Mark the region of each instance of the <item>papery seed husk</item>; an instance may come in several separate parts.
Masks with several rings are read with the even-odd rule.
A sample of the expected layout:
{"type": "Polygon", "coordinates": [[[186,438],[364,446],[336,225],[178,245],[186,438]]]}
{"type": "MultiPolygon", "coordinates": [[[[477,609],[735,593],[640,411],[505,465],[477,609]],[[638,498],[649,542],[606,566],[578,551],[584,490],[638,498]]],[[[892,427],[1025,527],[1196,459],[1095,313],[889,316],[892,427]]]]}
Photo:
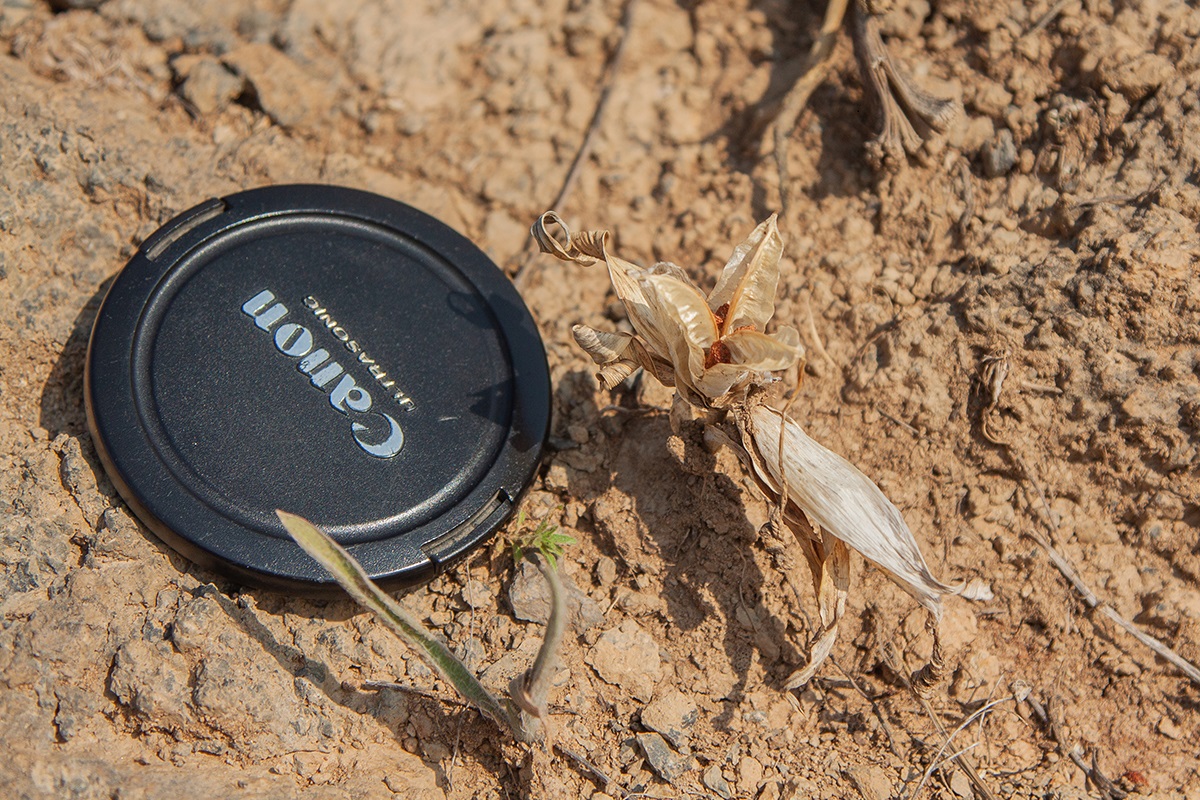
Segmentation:
{"type": "Polygon", "coordinates": [[[716,341],[718,332],[716,320],[705,299],[696,287],[667,275],[652,275],[642,280],[642,287],[648,302],[659,320],[664,332],[668,336],[676,371],[686,371],[690,384],[704,373],[704,351],[716,341]]]}
{"type": "Polygon", "coordinates": [[[723,338],[735,362],[748,369],[764,372],[778,371],[790,368],[801,355],[798,344],[798,334],[790,327],[773,336],[755,331],[736,331],[723,338]],[[789,340],[795,337],[797,345],[792,345],[789,340]]]}
{"type": "Polygon", "coordinates": [[[843,542],[883,569],[902,587],[938,618],[941,614],[941,595],[952,590],[933,577],[915,539],[899,511],[873,482],[848,461],[810,438],[797,423],[776,410],[758,402],[741,413],[745,444],[756,451],[752,460],[756,469],[764,468],[768,474],[760,477],[769,485],[786,486],[787,498],[799,506],[815,525],[843,542]],[[781,454],[785,468],[780,469],[781,454]]]}
{"type": "Polygon", "coordinates": [[[776,215],[772,215],[753,230],[747,239],[735,248],[708,300],[711,308],[715,310],[728,303],[729,307],[722,333],[729,332],[751,324],[761,331],[774,314],[775,298],[779,276],[779,263],[783,249],[783,240],[776,223],[776,215]]]}

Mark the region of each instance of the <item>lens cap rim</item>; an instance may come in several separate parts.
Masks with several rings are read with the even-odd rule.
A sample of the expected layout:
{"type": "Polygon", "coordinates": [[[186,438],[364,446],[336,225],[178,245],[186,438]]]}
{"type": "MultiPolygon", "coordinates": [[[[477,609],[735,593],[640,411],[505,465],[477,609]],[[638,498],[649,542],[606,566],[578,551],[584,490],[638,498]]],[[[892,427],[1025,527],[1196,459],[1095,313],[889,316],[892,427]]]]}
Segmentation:
{"type": "MultiPolygon", "coordinates": [[[[245,584],[302,593],[324,593],[337,587],[328,574],[283,533],[282,525],[269,536],[231,520],[202,500],[196,489],[163,463],[162,448],[138,412],[135,357],[159,331],[142,324],[161,287],[188,259],[188,254],[252,225],[282,218],[355,221],[385,229],[453,267],[471,286],[491,313],[497,338],[507,349],[511,412],[498,454],[473,487],[434,519],[411,530],[345,545],[374,579],[393,589],[426,581],[484,542],[507,519],[537,472],[549,433],[551,389],[544,345],[531,314],[511,282],[486,254],[455,230],[427,214],[398,201],[356,189],[315,184],[292,184],[253,189],[204,202],[180,214],[152,233],[111,283],[93,325],[85,364],[84,391],[88,426],[102,463],[124,500],[157,536],[193,562],[222,572],[245,584]]],[[[239,308],[246,298],[229,298],[239,308]]]]}

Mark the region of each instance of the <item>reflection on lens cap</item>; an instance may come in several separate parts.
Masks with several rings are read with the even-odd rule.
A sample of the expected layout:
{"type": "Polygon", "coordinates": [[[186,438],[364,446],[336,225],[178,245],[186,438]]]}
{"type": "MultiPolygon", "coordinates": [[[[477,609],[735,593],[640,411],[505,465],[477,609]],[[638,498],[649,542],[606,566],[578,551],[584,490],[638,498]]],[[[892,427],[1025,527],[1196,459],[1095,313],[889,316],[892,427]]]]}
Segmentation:
{"type": "Polygon", "coordinates": [[[307,518],[346,547],[372,577],[395,585],[419,582],[484,540],[506,519],[537,468],[549,424],[549,376],[539,332],[520,297],[501,271],[467,239],[421,211],[377,195],[336,187],[302,185],[258,189],[202,204],[182,214],[154,233],[115,279],[97,317],[90,342],[85,381],[89,425],[102,460],[125,499],[156,534],[191,559],[251,584],[310,590],[333,585],[325,571],[294,544],[273,513],[277,507],[307,518]]]}

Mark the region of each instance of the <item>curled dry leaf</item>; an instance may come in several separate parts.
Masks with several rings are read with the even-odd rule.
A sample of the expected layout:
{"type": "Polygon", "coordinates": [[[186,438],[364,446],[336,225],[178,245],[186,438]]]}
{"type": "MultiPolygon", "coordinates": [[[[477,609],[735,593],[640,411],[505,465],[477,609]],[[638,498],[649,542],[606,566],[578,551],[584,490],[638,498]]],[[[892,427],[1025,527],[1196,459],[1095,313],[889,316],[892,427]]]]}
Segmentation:
{"type": "Polygon", "coordinates": [[[665,261],[646,269],[614,256],[608,248],[608,232],[572,233],[554,211],[545,213],[531,229],[543,252],[586,266],[602,260],[607,265],[613,289],[626,308],[634,333],[603,332],[580,324],[573,329],[576,340],[599,367],[600,385],[610,389],[640,366],[691,404],[709,410],[712,438],[734,448],[766,496],[777,505],[778,516],[795,534],[812,572],[822,625],[811,642],[809,664],[787,681],[790,689],[806,684],[833,649],[849,592],[849,552],[852,547],[882,569],[929,611],[938,663],[929,675],[941,674],[936,624],[941,615],[941,595],[951,590],[932,576],[917,543],[899,511],[867,476],[840,456],[811,439],[793,419],[765,404],[763,387],[774,380],[770,373],[790,368],[803,356],[797,331],[787,326],[769,335],[764,330],[774,313],[783,243],[774,215],[756,227],[734,251],[707,298],[680,267],[665,261]],[[564,241],[551,236],[549,226],[561,227],[564,241]]]}

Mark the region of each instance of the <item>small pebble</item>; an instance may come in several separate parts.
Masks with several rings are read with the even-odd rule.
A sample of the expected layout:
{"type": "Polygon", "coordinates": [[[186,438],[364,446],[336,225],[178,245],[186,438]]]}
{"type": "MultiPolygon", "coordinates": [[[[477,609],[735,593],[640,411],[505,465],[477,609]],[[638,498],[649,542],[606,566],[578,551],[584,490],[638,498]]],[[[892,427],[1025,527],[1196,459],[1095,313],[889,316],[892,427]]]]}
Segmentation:
{"type": "Polygon", "coordinates": [[[1010,130],[1004,128],[997,132],[994,137],[984,144],[981,152],[985,174],[989,177],[993,178],[1002,176],[1008,173],[1016,163],[1018,155],[1014,139],[1010,130]]]}

